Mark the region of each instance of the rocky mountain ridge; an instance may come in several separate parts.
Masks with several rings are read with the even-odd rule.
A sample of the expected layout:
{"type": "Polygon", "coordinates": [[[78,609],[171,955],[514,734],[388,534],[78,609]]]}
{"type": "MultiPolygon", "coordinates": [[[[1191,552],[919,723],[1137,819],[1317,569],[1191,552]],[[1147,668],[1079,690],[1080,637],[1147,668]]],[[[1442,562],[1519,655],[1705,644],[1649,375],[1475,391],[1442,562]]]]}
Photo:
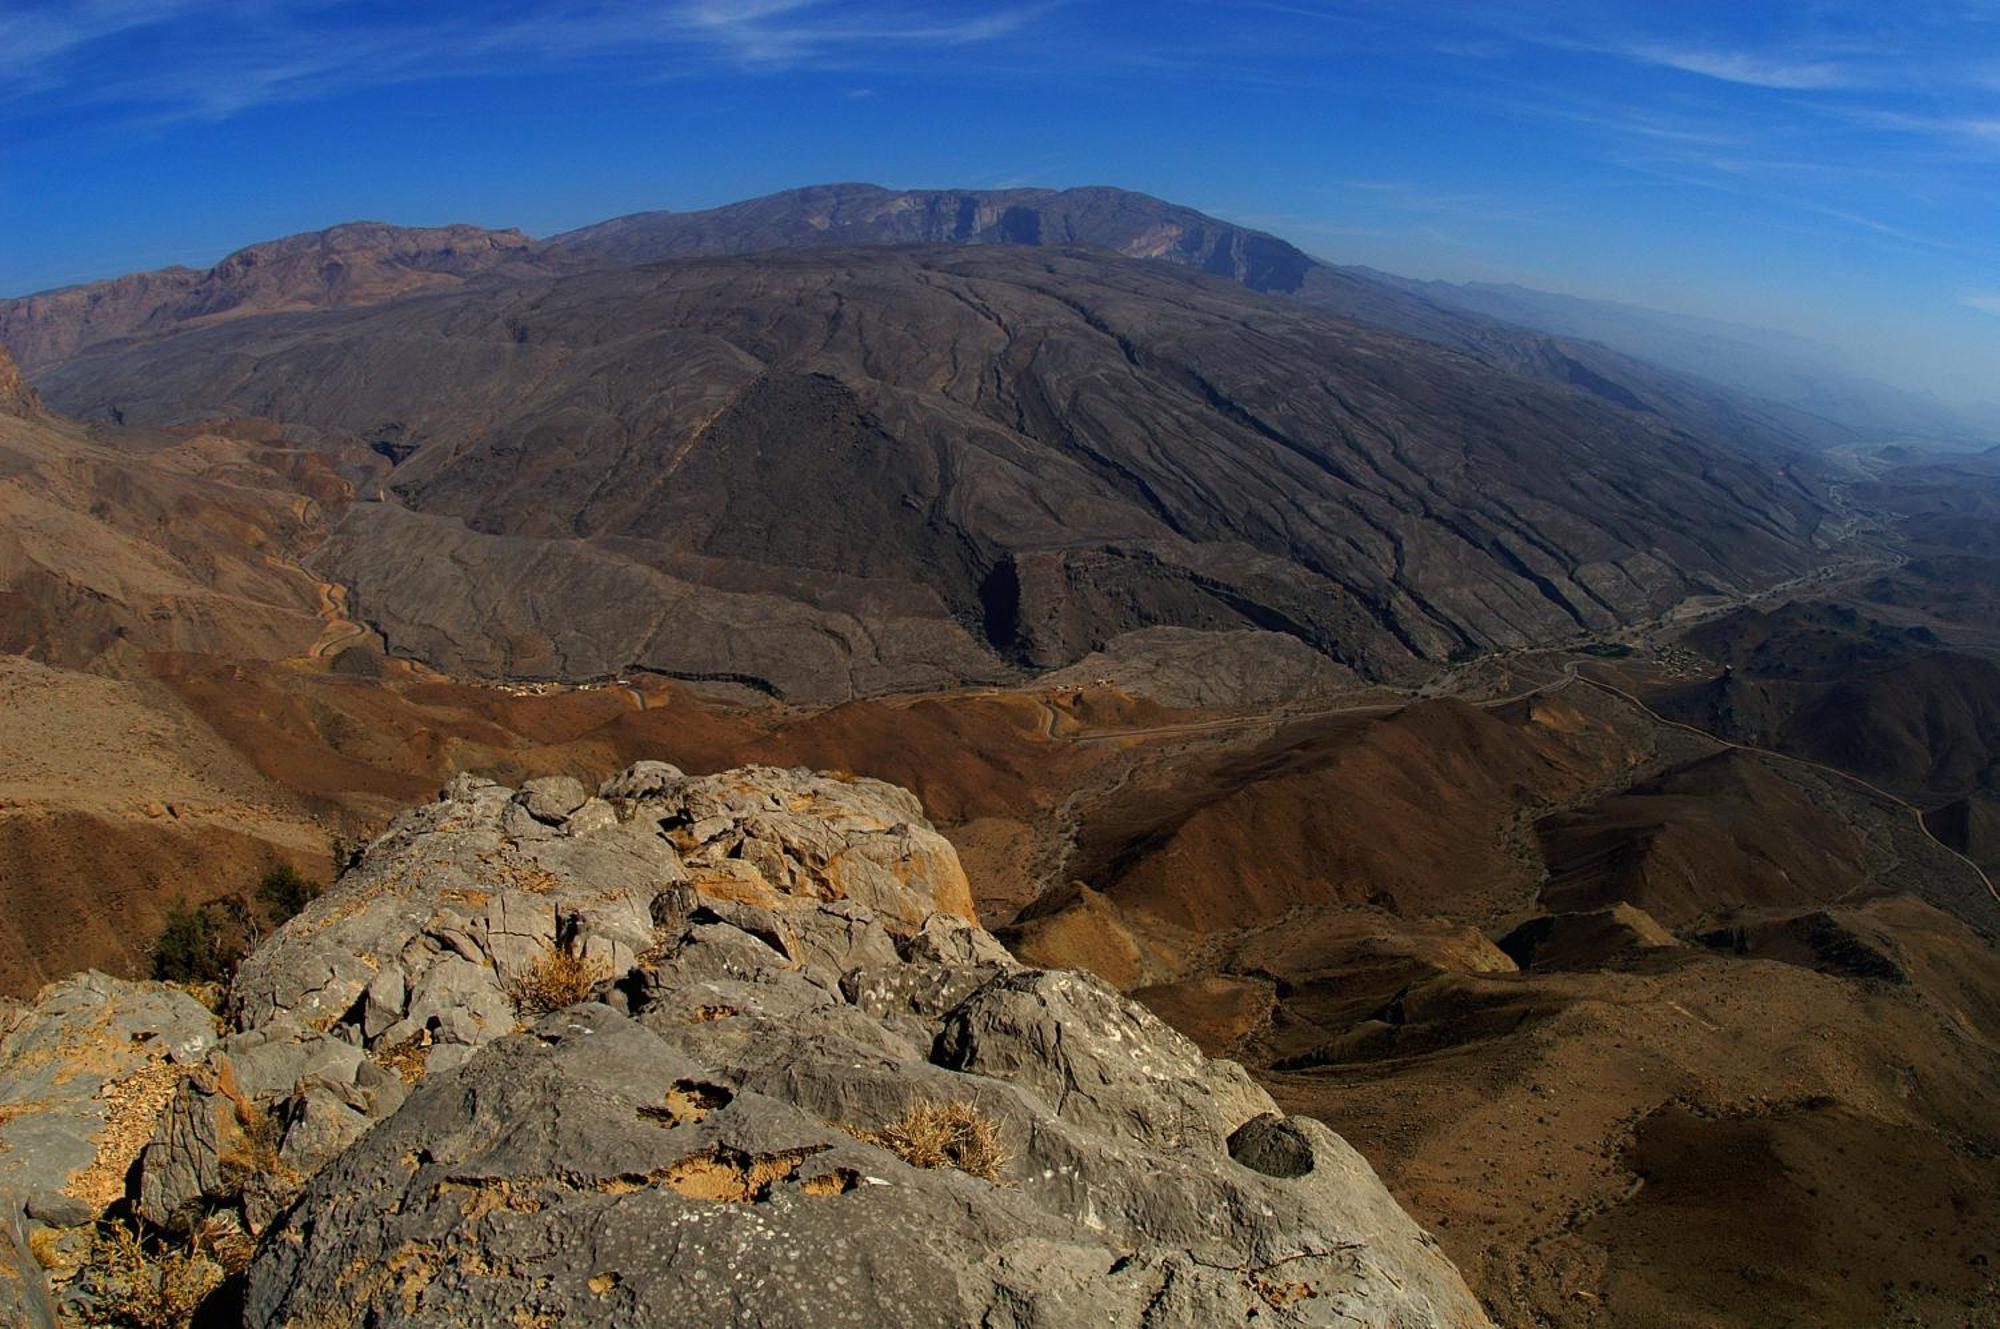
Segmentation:
{"type": "Polygon", "coordinates": [[[342,881],[257,949],[236,978],[219,1040],[185,994],[90,976],[54,987],[8,1017],[0,1085],[0,1184],[21,1247],[0,1290],[27,1323],[108,1318],[131,1283],[87,1226],[122,1199],[191,1253],[153,1253],[245,1323],[457,1324],[524,1313],[548,1323],[1217,1324],[1480,1326],[1489,1323],[1433,1241],[1402,1214],[1358,1155],[1316,1121],[1283,1115],[1237,1065],[1216,1061],[1093,978],[1025,969],[973,922],[958,860],[906,792],[874,782],[752,767],[694,780],[656,761],[633,766],[591,794],[574,779],[537,780],[516,791],[470,776],[396,822],[342,881]],[[910,1134],[941,1112],[978,1138],[926,1154],[910,1134]],[[99,1068],[66,1094],[63,1066],[99,1068]]]}
{"type": "Polygon", "coordinates": [[[419,292],[451,288],[478,275],[533,276],[556,266],[523,232],[469,226],[405,227],[376,222],[354,222],[246,246],[206,270],[175,266],[0,301],[0,341],[32,373],[102,343],[151,336],[254,314],[372,304],[419,292]]]}
{"type": "Polygon", "coordinates": [[[547,245],[557,252],[628,266],[671,258],[739,255],[767,250],[885,245],[1009,245],[1098,248],[1129,258],[1154,259],[1228,278],[1259,292],[1296,293],[1304,286],[1316,262],[1278,237],[1214,219],[1191,208],[1115,188],[894,191],[870,184],[850,183],[808,187],[696,212],[650,212],[628,215],[549,238],[547,245]]]}
{"type": "Polygon", "coordinates": [[[1850,443],[1856,435],[1838,421],[1613,349],[1601,342],[1548,329],[1533,319],[1507,320],[1388,274],[1326,262],[1267,232],[1220,220],[1189,208],[1123,189],[896,190],[856,183],[807,187],[698,212],[641,212],[550,238],[548,247],[567,258],[624,264],[795,248],[900,244],[1082,246],[1226,277],[1260,293],[1285,296],[1348,320],[1460,351],[1505,372],[1586,392],[1618,407],[1671,420],[1679,426],[1759,452],[1850,443]]]}
{"type": "Polygon", "coordinates": [[[1826,502],[1811,480],[1586,396],[1524,382],[1471,359],[1260,297],[1231,282],[1089,251],[987,248],[782,251],[464,289],[370,308],[239,320],[77,358],[43,376],[50,399],[70,411],[160,425],[255,414],[386,473],[385,502],[357,504],[319,558],[399,652],[473,675],[586,679],[637,666],[685,677],[733,678],[790,699],[819,700],[998,678],[1071,664],[1119,633],[1152,627],[1279,630],[1372,677],[1401,677],[1451,655],[1591,631],[1810,567],[1826,502]]]}
{"type": "Polygon", "coordinates": [[[517,231],[465,226],[418,228],[356,222],[247,247],[206,271],[175,267],[0,302],[0,336],[35,373],[108,341],[149,337],[259,311],[356,307],[480,278],[515,279],[587,269],[791,249],[922,244],[1085,247],[1205,272],[1369,326],[1467,353],[1504,372],[1573,389],[1761,454],[1854,442],[1857,434],[1840,421],[1613,350],[1598,342],[1496,317],[1400,278],[1321,261],[1276,236],[1133,191],[1107,187],[891,190],[868,183],[808,186],[701,211],[635,213],[534,242],[517,231]]]}

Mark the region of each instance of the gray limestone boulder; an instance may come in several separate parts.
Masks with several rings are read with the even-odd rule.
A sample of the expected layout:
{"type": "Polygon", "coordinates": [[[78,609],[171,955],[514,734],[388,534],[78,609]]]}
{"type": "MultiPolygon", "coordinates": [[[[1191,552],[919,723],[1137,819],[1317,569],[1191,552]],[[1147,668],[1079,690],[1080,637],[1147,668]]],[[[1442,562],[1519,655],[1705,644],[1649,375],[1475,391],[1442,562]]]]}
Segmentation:
{"type": "Polygon", "coordinates": [[[514,799],[536,819],[552,826],[559,826],[583,805],[590,795],[581,781],[571,776],[551,776],[526,781],[514,799]]]}
{"type": "Polygon", "coordinates": [[[519,1319],[580,1324],[1191,1325],[1234,1323],[1454,1326],[1487,1323],[1456,1273],[1351,1149],[1317,1122],[1284,1116],[1238,1066],[1205,1059],[1194,1045],[1093,978],[1025,969],[975,923],[957,858],[904,790],[768,768],[696,778],[642,763],[534,831],[509,831],[512,792],[462,779],[442,803],[401,818],[348,878],[260,950],[236,1016],[242,1036],[268,1024],[313,1031],[360,1051],[364,1074],[428,1049],[408,1096],[367,1097],[332,1068],[286,1100],[313,1178],[262,1243],[248,1280],[250,1323],[364,1319],[382,1325],[442,1325],[519,1319]],[[538,1016],[518,1005],[511,1024],[496,1002],[551,954],[576,962],[578,1003],[538,1016]],[[365,977],[343,961],[342,946],[375,958],[365,977]]]}
{"type": "Polygon", "coordinates": [[[88,1235],[81,1231],[126,1196],[128,1175],[181,1081],[217,1042],[214,1016],[190,995],[162,984],[129,982],[91,972],[47,986],[33,1002],[0,1008],[0,1323],[54,1327],[56,1298],[36,1249],[74,1250],[88,1235]]]}
{"type": "Polygon", "coordinates": [[[662,794],[641,801],[647,816],[656,816],[702,894],[776,908],[796,907],[799,903],[849,901],[874,913],[884,926],[906,934],[937,912],[974,920],[969,884],[949,842],[928,823],[917,800],[905,790],[874,780],[752,767],[670,782],[662,794]]]}
{"type": "Polygon", "coordinates": [[[970,911],[956,858],[907,793],[875,782],[839,780],[794,770],[757,769],[692,780],[662,763],[641,763],[604,784],[601,798],[566,776],[534,781],[518,792],[469,774],[456,777],[435,803],[403,813],[339,882],[245,959],[234,985],[229,1033],[201,1081],[184,1087],[141,1162],[141,1213],[156,1224],[205,1209],[234,1208],[252,1232],[283,1187],[239,1187],[225,1155],[247,1147],[232,1120],[273,1132],[267,1152],[285,1166],[273,1175],[294,1187],[401,1101],[378,1085],[453,1067],[533,1014],[540,976],[561,960],[594,987],[631,974],[657,941],[662,899],[684,919],[693,901],[763,919],[761,935],[784,933],[819,956],[816,982],[831,989],[861,964],[849,933],[874,939],[873,964],[894,966],[895,945],[870,911],[843,899],[849,886],[919,932],[941,907],[970,911]],[[697,850],[698,867],[684,865],[678,845],[697,850]],[[706,822],[706,839],[688,835],[693,819],[706,822]]]}
{"type": "Polygon", "coordinates": [[[1231,1132],[1253,1115],[1269,1110],[1270,1098],[1236,1062],[1207,1059],[1193,1043],[1091,975],[1057,971],[1024,971],[979,988],[945,1018],[936,1043],[935,1060],[951,1069],[1013,1081],[1043,1097],[1064,1119],[1162,1146],[1220,1150],[1231,1132]]]}
{"type": "Polygon", "coordinates": [[[599,798],[610,800],[635,800],[663,797],[686,778],[678,767],[662,761],[644,759],[602,782],[598,791],[599,798]]]}
{"type": "Polygon", "coordinates": [[[42,1221],[67,1216],[87,1222],[124,1195],[125,1175],[179,1082],[217,1041],[214,1016],[188,994],[159,983],[131,983],[91,972],[45,987],[32,1005],[17,1008],[0,1035],[0,1197],[10,1215],[32,1209],[42,1221]]]}
{"type": "MultiPolygon", "coordinates": [[[[167,1232],[216,1219],[257,1239],[244,1290],[244,1323],[1033,1326],[1353,1325],[1408,1329],[1488,1323],[1455,1271],[1350,1147],[1318,1122],[1286,1116],[1238,1066],[1217,1060],[1094,978],[1025,968],[976,923],[958,859],[908,793],[880,783],[758,767],[699,778],[645,762],[600,786],[543,781],[520,793],[469,775],[395,822],[337,884],[262,944],[242,967],[220,1040],[205,1010],[169,988],[86,977],[0,1019],[0,1102],[66,1105],[0,1118],[0,1189],[16,1232],[0,1248],[0,1276],[16,1268],[35,1225],[93,1218],[116,1197],[167,1232]]],[[[5,1312],[34,1324],[51,1301],[31,1278],[5,1312]]]]}
{"type": "Polygon", "coordinates": [[[1274,1178],[1215,1150],[1156,1151],[1115,1135],[1073,1129],[1019,1088],[858,1049],[824,1032],[772,1048],[759,1073],[705,1063],[649,1025],[597,1004],[551,1014],[528,1032],[492,1043],[457,1071],[428,1079],[395,1114],[326,1167],[263,1247],[250,1273],[246,1318],[255,1323],[307,1322],[328,1307],[384,1326],[501,1322],[518,1311],[545,1322],[615,1325],[906,1326],[1126,1324],[1485,1325],[1453,1272],[1347,1147],[1317,1123],[1301,1123],[1309,1165],[1298,1177],[1274,1178]],[[994,1176],[916,1165],[872,1135],[910,1101],[972,1101],[1002,1129],[1005,1161],[994,1176]]]}

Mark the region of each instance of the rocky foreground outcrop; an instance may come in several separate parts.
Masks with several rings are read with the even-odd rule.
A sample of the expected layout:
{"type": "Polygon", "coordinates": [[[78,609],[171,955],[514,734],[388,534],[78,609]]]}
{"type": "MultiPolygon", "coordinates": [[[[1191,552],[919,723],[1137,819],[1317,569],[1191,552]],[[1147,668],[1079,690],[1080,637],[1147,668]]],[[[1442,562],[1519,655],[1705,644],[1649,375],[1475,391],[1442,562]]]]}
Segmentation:
{"type": "Polygon", "coordinates": [[[46,987],[32,1007],[0,1001],[0,1206],[0,1326],[55,1326],[58,1321],[44,1275],[72,1276],[91,1245],[87,1226],[124,1196],[127,1178],[181,1077],[215,1046],[217,1031],[210,1013],[186,993],[158,984],[134,984],[90,972],[46,987]]]}
{"type": "MultiPolygon", "coordinates": [[[[145,1044],[157,1120],[122,1197],[149,1226],[236,1253],[240,1274],[218,1292],[248,1324],[1203,1325],[1229,1323],[1456,1326],[1488,1323],[1457,1274],[1350,1147],[1315,1120],[1284,1116],[1238,1065],[1205,1059],[1192,1044],[1094,978],[1022,967],[977,924],[957,857],[906,792],[877,782],[756,768],[692,779],[661,763],[639,763],[590,794],[574,779],[535,780],[519,791],[463,776],[434,804],[405,813],[333,889],[262,944],[242,966],[215,1046],[163,1016],[145,1044]]],[[[31,1182],[0,1173],[25,1248],[50,1248],[112,1197],[21,1206],[97,1156],[71,1150],[31,1182]]],[[[8,1047],[77,1007],[73,983],[14,1016],[8,1047]]],[[[70,1314],[102,1315],[102,1283],[87,1268],[58,1270],[70,1314]]],[[[180,994],[90,977],[85,990],[135,1010],[180,994]]]]}

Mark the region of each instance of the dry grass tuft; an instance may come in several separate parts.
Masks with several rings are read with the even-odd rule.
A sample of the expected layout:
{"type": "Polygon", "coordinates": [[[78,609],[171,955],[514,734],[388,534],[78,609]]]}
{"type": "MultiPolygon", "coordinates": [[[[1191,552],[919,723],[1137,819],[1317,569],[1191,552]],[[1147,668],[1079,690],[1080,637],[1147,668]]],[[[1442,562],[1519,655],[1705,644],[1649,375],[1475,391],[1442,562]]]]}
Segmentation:
{"type": "Polygon", "coordinates": [[[214,982],[170,982],[165,984],[188,995],[214,1014],[221,1014],[228,998],[229,990],[226,985],[214,982]]]}
{"type": "Polygon", "coordinates": [[[237,1104],[235,1114],[242,1135],[225,1141],[217,1160],[222,1181],[231,1193],[239,1195],[251,1188],[288,1176],[290,1172],[279,1151],[283,1130],[273,1113],[244,1101],[237,1104]]]}
{"type": "Polygon", "coordinates": [[[605,967],[564,950],[550,950],[513,984],[512,995],[517,1008],[523,1015],[538,1015],[562,1009],[588,999],[596,985],[610,975],[605,967]]]}
{"type": "Polygon", "coordinates": [[[421,1030],[416,1034],[396,1044],[377,1050],[374,1054],[376,1061],[384,1068],[396,1074],[406,1084],[415,1084],[423,1078],[432,1049],[428,1030],[421,1030]]]}
{"type": "Polygon", "coordinates": [[[912,1104],[899,1119],[878,1130],[847,1128],[859,1138],[893,1152],[911,1166],[922,1168],[951,1167],[982,1180],[997,1182],[1008,1159],[993,1123],[971,1102],[961,1100],[945,1102],[921,1101],[912,1104]]]}
{"type": "Polygon", "coordinates": [[[87,1273],[95,1289],[97,1322],[127,1329],[188,1329],[202,1303],[224,1280],[224,1269],[200,1250],[188,1249],[149,1254],[131,1229],[115,1225],[99,1233],[94,1243],[87,1273]]]}
{"type": "Polygon", "coordinates": [[[194,1251],[211,1258],[226,1274],[235,1275],[245,1272],[257,1250],[257,1242],[233,1215],[218,1212],[205,1218],[197,1226],[191,1236],[194,1251]]]}

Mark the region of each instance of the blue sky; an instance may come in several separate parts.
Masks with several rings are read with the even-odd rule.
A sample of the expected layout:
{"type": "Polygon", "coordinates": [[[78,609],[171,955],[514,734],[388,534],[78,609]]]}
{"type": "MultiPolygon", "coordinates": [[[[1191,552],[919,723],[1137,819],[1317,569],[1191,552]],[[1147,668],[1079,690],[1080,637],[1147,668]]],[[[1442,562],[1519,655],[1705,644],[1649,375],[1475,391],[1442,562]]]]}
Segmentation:
{"type": "Polygon", "coordinates": [[[804,183],[861,179],[891,185],[1121,184],[1271,229],[1321,256],[1426,277],[1504,280],[1780,327],[1832,343],[1888,378],[1960,398],[2000,398],[2000,0],[1764,0],[1760,3],[1398,0],[749,0],[376,3],[369,0],[0,0],[0,295],[173,263],[206,265],[241,244],[350,219],[516,225],[539,235],[640,208],[698,208],[804,183]]]}

